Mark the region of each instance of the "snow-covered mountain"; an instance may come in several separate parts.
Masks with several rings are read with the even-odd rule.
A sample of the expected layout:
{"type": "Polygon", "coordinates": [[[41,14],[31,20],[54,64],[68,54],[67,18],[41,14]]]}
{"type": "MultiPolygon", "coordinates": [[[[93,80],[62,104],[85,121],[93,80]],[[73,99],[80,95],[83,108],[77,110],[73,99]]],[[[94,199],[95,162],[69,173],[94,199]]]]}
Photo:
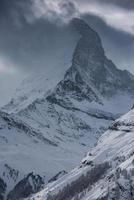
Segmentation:
{"type": "Polygon", "coordinates": [[[93,30],[81,19],[75,19],[71,22],[71,26],[76,30],[80,37],[76,46],[71,63],[71,67],[65,73],[65,75],[57,70],[48,74],[38,73],[23,81],[12,100],[2,109],[0,123],[5,124],[0,131],[0,137],[5,138],[1,140],[0,151],[0,167],[1,173],[0,177],[7,186],[5,194],[9,193],[8,200],[19,200],[19,198],[25,197],[32,193],[37,192],[43,184],[56,179],[66,173],[78,164],[83,156],[90,148],[94,146],[98,139],[118,116],[128,111],[133,106],[134,90],[134,76],[127,71],[121,71],[107,58],[103,49],[99,35],[93,30]],[[7,173],[7,169],[4,165],[18,173],[14,183],[11,178],[6,179],[3,174],[7,173]],[[7,116],[9,122],[11,122],[11,128],[8,128],[8,122],[3,119],[3,115],[7,116]]]}
{"type": "Polygon", "coordinates": [[[113,107],[115,107],[115,111],[118,113],[127,111],[129,104],[129,108],[133,101],[131,100],[134,94],[134,77],[131,73],[126,70],[119,70],[106,56],[102,44],[101,40],[98,34],[93,30],[82,20],[77,18],[72,20],[71,24],[75,29],[80,36],[80,38],[78,41],[72,58],[71,67],[65,72],[58,68],[49,71],[49,69],[43,73],[44,72],[39,73],[37,72],[29,77],[23,81],[21,85],[17,90],[15,95],[9,103],[3,109],[9,113],[17,113],[22,110],[26,108],[35,101],[42,98],[52,102],[52,98],[61,98],[66,100],[66,98],[72,102],[74,100],[78,102],[78,103],[83,102],[92,103],[91,105],[90,107],[98,107],[103,110],[109,111],[113,112],[113,107]],[[121,103],[124,110],[118,108],[121,103]],[[126,103],[126,99],[129,99],[128,104],[126,103]],[[113,104],[109,102],[114,100],[113,104]],[[63,73],[66,75],[63,78],[63,73]],[[57,95],[59,97],[54,97],[57,95]],[[127,98],[124,100],[125,96],[127,98]],[[123,99],[120,97],[124,97],[123,99]],[[94,106],[92,104],[96,104],[94,106]]]}
{"type": "Polygon", "coordinates": [[[92,200],[134,200],[134,109],[130,111],[130,112],[114,122],[109,128],[102,136],[99,140],[98,144],[92,149],[82,161],[81,164],[68,174],[61,178],[57,181],[47,185],[44,189],[32,197],[27,199],[30,200],[92,200]]]}
{"type": "MultiPolygon", "coordinates": [[[[47,146],[51,146],[53,148],[57,145],[53,143],[52,144],[49,140],[42,136],[40,132],[34,129],[23,122],[14,117],[12,117],[7,114],[3,112],[0,112],[0,181],[1,179],[0,188],[0,195],[3,196],[7,195],[14,187],[19,181],[24,179],[24,176],[27,176],[31,178],[31,185],[34,180],[34,179],[36,175],[35,183],[37,178],[38,188],[42,184],[44,184],[45,178],[43,180],[43,176],[45,176],[44,170],[44,165],[45,161],[44,156],[42,152],[47,151],[47,146]],[[42,172],[42,178],[38,175],[42,172]],[[37,174],[37,175],[33,174],[36,170],[37,174]],[[40,159],[42,160],[42,163],[39,163],[40,159]],[[40,182],[38,184],[38,180],[39,178],[40,182]]],[[[2,196],[0,199],[3,199],[2,196]]]]}

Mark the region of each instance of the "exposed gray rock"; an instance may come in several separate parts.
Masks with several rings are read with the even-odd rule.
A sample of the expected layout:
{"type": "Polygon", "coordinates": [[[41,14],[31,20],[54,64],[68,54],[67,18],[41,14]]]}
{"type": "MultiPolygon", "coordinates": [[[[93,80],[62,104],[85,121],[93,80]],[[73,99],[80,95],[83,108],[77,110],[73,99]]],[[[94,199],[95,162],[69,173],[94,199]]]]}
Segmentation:
{"type": "MultiPolygon", "coordinates": [[[[103,104],[102,98],[112,97],[119,92],[125,92],[134,95],[134,76],[126,70],[123,71],[118,69],[113,63],[113,62],[106,57],[99,35],[86,24],[83,20],[79,19],[73,19],[72,24],[76,29],[76,30],[81,36],[78,42],[74,52],[72,61],[72,65],[66,73],[64,78],[57,86],[55,92],[55,96],[58,95],[62,97],[62,98],[69,97],[76,99],[80,101],[85,99],[91,102],[94,101],[103,104]]],[[[55,103],[57,103],[55,98],[55,103]]]]}
{"type": "Polygon", "coordinates": [[[38,192],[42,187],[44,183],[43,179],[38,175],[36,175],[32,173],[31,173],[27,175],[27,177],[20,181],[8,195],[7,200],[19,200],[23,198],[25,198],[34,193],[38,192]]]}
{"type": "Polygon", "coordinates": [[[4,200],[4,196],[6,191],[6,187],[7,187],[4,181],[0,178],[0,200],[4,200]]]}

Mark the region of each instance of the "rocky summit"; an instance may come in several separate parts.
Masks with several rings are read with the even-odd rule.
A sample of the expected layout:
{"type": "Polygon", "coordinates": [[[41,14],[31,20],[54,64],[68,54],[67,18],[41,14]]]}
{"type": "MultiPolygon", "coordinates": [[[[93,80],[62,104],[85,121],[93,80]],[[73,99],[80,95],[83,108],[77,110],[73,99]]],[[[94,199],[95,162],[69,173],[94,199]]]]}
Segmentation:
{"type": "Polygon", "coordinates": [[[66,73],[64,79],[59,83],[57,89],[55,93],[67,96],[69,95],[73,98],[81,101],[87,99],[85,100],[92,102],[94,101],[104,105],[104,99],[111,98],[115,97],[121,93],[126,93],[129,95],[134,95],[134,89],[133,91],[134,83],[134,76],[129,73],[128,71],[124,70],[125,71],[120,70],[114,65],[112,61],[107,58],[103,49],[101,40],[98,34],[87,25],[83,20],[79,19],[72,20],[72,24],[80,35],[80,38],[77,44],[74,52],[72,61],[72,65],[66,73]]]}

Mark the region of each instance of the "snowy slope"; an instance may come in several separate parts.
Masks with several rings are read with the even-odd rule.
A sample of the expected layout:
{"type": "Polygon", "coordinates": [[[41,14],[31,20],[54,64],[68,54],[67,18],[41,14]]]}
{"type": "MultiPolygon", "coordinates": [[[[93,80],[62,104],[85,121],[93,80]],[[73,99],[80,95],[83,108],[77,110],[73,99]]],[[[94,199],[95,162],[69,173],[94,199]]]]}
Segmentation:
{"type": "Polygon", "coordinates": [[[27,200],[49,200],[47,199],[60,200],[65,199],[72,200],[76,199],[85,200],[133,200],[134,198],[134,109],[130,111],[130,112],[114,122],[107,132],[100,138],[98,143],[96,147],[91,151],[87,154],[87,156],[82,160],[81,164],[67,175],[66,175],[57,181],[51,184],[48,184],[43,190],[33,197],[32,197],[27,200]]]}
{"type": "Polygon", "coordinates": [[[27,124],[16,118],[10,116],[5,113],[1,112],[0,115],[0,177],[4,182],[7,185],[5,194],[8,194],[14,187],[20,181],[29,174],[33,172],[33,173],[38,175],[42,178],[45,183],[59,172],[63,170],[70,170],[75,164],[79,162],[80,157],[82,157],[83,153],[83,149],[85,148],[82,144],[80,145],[76,142],[71,141],[70,143],[69,139],[61,145],[59,145],[55,142],[45,137],[40,131],[35,129],[27,124]],[[71,150],[70,147],[71,143],[73,143],[74,149],[75,150],[71,150]]]}
{"type": "MultiPolygon", "coordinates": [[[[71,66],[66,72],[60,71],[45,73],[42,72],[34,74],[23,82],[13,98],[3,109],[7,113],[9,118],[14,119],[15,127],[17,122],[21,121],[21,126],[25,125],[26,129],[30,127],[30,132],[34,133],[35,140],[22,133],[21,137],[16,130],[18,126],[6,132],[7,135],[10,139],[8,143],[3,142],[0,146],[0,151],[2,164],[0,168],[3,174],[3,167],[6,163],[12,168],[20,172],[21,176],[15,183],[9,184],[10,180],[6,182],[8,189],[11,184],[13,190],[10,196],[10,200],[20,199],[24,193],[21,188],[25,189],[26,196],[37,191],[37,187],[33,190],[25,188],[26,180],[30,183],[29,179],[37,179],[31,174],[32,172],[38,176],[39,184],[45,176],[45,185],[50,179],[52,180],[69,171],[76,165],[90,148],[94,146],[102,134],[117,117],[126,112],[132,107],[134,94],[134,76],[128,72],[119,70],[106,56],[101,43],[101,40],[97,33],[93,30],[83,21],[79,19],[75,19],[72,24],[80,35],[80,38],[76,46],[73,56],[71,66]],[[7,148],[10,154],[4,152],[7,148]],[[16,193],[18,196],[14,196],[16,193]]],[[[0,133],[4,137],[6,126],[0,133]]]]}
{"type": "MultiPolygon", "coordinates": [[[[44,69],[43,71],[38,71],[34,72],[24,79],[20,85],[17,89],[14,95],[14,96],[8,104],[4,106],[4,111],[9,112],[7,113],[17,112],[25,108],[30,104],[36,100],[37,98],[41,98],[44,97],[45,93],[47,96],[55,86],[64,76],[64,70],[58,70],[54,73],[53,72],[51,69],[47,70],[44,69]]],[[[64,67],[62,68],[64,69],[64,67]]]]}
{"type": "Polygon", "coordinates": [[[55,146],[55,144],[43,137],[40,132],[36,130],[36,131],[20,120],[13,118],[7,114],[2,112],[0,114],[0,176],[6,185],[6,189],[5,193],[8,194],[9,191],[21,180],[28,174],[32,172],[39,174],[42,169],[42,174],[43,172],[45,160],[44,156],[42,152],[47,150],[47,146],[51,146],[52,150],[55,146]],[[41,160],[40,164],[39,165],[40,158],[41,160]]]}

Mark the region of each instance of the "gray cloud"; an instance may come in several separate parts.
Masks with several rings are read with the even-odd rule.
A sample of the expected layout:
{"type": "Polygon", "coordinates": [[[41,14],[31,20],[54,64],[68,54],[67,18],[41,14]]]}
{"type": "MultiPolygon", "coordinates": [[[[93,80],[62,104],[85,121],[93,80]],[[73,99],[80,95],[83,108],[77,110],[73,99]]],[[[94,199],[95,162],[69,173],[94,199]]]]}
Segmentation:
{"type": "MultiPolygon", "coordinates": [[[[35,1],[31,0],[23,2],[24,1],[12,0],[12,2],[12,4],[10,0],[2,0],[0,10],[0,28],[1,32],[0,39],[0,57],[3,55],[8,60],[17,68],[24,71],[28,71],[32,69],[39,68],[55,65],[56,61],[54,61],[62,58],[60,57],[65,57],[65,53],[68,48],[71,54],[73,36],[69,29],[68,29],[66,24],[60,22],[60,17],[70,17],[73,12],[75,8],[74,4],[70,2],[66,3],[65,1],[58,4],[58,8],[63,10],[59,17],[55,12],[51,13],[51,18],[53,14],[54,20],[41,16],[43,15],[37,17],[37,13],[35,13],[35,2],[43,2],[43,5],[48,3],[45,1],[35,1]]],[[[44,12],[44,8],[41,3],[41,8],[43,7],[44,12]]],[[[53,8],[51,6],[51,11],[53,8]]],[[[50,7],[50,5],[47,6],[50,7]]]]}
{"type": "Polygon", "coordinates": [[[134,11],[129,9],[125,9],[117,4],[113,3],[110,3],[109,0],[106,4],[105,0],[83,0],[85,1],[78,0],[77,2],[79,11],[81,14],[88,13],[96,15],[103,19],[108,25],[119,30],[121,30],[125,32],[127,32],[134,35],[134,28],[133,30],[134,24],[134,20],[133,22],[134,15],[134,11]]]}
{"type": "Polygon", "coordinates": [[[109,0],[97,0],[97,1],[102,3],[103,2],[107,4],[113,4],[117,6],[119,6],[123,8],[133,10],[134,8],[134,1],[132,0],[111,0],[113,1],[109,0]]]}
{"type": "Polygon", "coordinates": [[[57,0],[53,1],[47,0],[31,0],[32,2],[32,6],[31,6],[33,14],[35,20],[40,18],[44,18],[50,21],[53,21],[60,24],[60,23],[67,22],[78,14],[78,10],[76,6],[76,1],[72,0],[57,0]]]}
{"type": "Polygon", "coordinates": [[[134,35],[134,20],[133,22],[134,14],[133,10],[134,6],[134,2],[130,0],[123,0],[125,1],[117,0],[112,0],[114,1],[106,0],[54,0],[56,1],[48,0],[29,0],[25,1],[15,0],[9,1],[11,0],[1,0],[1,4],[0,11],[1,15],[0,16],[7,16],[4,14],[7,14],[10,20],[11,22],[11,20],[19,26],[22,22],[26,21],[28,23],[35,23],[36,20],[40,19],[44,19],[53,22],[57,24],[66,23],[72,19],[74,17],[76,17],[87,12],[87,13],[91,13],[98,16],[102,18],[106,21],[106,23],[115,28],[124,31],[128,32],[134,35]]]}
{"type": "Polygon", "coordinates": [[[0,23],[6,23],[7,21],[14,24],[15,25],[20,25],[20,22],[23,21],[30,19],[30,15],[31,16],[33,15],[32,10],[32,0],[25,1],[15,0],[9,1],[11,0],[1,0],[0,3],[0,23]]]}
{"type": "MultiPolygon", "coordinates": [[[[113,10],[109,6],[107,11],[104,12],[105,8],[100,3],[104,2],[107,0],[71,0],[67,1],[59,0],[52,1],[44,0],[30,0],[26,1],[16,0],[1,0],[0,13],[0,27],[1,31],[0,40],[0,57],[4,56],[10,63],[18,69],[27,72],[32,69],[40,68],[48,66],[52,66],[62,58],[70,52],[70,53],[67,59],[71,59],[71,54],[73,50],[73,46],[75,45],[75,38],[68,26],[67,22],[75,16],[80,16],[84,17],[88,15],[87,20],[91,26],[101,34],[106,51],[119,66],[123,66],[132,65],[133,61],[132,51],[134,47],[132,29],[134,32],[132,24],[133,24],[132,18],[129,22],[130,15],[129,17],[126,11],[117,10],[121,12],[115,12],[115,17],[113,10]],[[120,23],[120,20],[125,23],[122,17],[126,17],[126,24],[128,24],[127,28],[120,23]],[[111,11],[114,15],[109,15],[111,11]],[[120,30],[119,24],[122,26],[120,30]],[[118,14],[119,16],[119,22],[118,19],[118,14]]],[[[118,5],[122,1],[113,1],[114,4],[118,5]]],[[[110,4],[109,0],[105,5],[110,4]]],[[[130,5],[129,1],[124,1],[127,3],[130,5]]]]}
{"type": "Polygon", "coordinates": [[[115,1],[105,0],[57,0],[53,1],[49,0],[31,0],[32,2],[31,6],[33,14],[33,19],[35,20],[40,18],[47,19],[50,21],[54,21],[57,23],[67,22],[74,17],[76,17],[87,12],[87,13],[91,13],[98,16],[102,18],[106,21],[106,23],[115,28],[124,31],[128,32],[134,35],[134,28],[133,30],[134,23],[133,19],[134,17],[133,6],[134,8],[132,1],[128,0],[129,1],[123,1],[119,0],[115,1]]]}
{"type": "Polygon", "coordinates": [[[24,70],[35,69],[38,65],[38,68],[42,68],[42,66],[46,67],[51,65],[53,66],[56,62],[54,61],[62,58],[59,58],[65,55],[64,51],[70,51],[70,49],[74,47],[73,46],[72,41],[74,37],[66,25],[60,26],[60,27],[53,24],[47,21],[40,19],[38,22],[30,25],[29,24],[25,24],[20,28],[19,29],[11,25],[6,26],[4,23],[3,28],[0,26],[1,30],[0,43],[0,52],[8,58],[8,60],[11,60],[14,65],[18,68],[22,69],[24,72],[24,70]]]}
{"type": "Polygon", "coordinates": [[[64,3],[64,1],[60,3],[60,7],[63,12],[63,14],[64,12],[66,16],[69,17],[74,15],[75,12],[76,14],[77,10],[74,2],[69,1],[67,2],[65,1],[64,3]]]}

